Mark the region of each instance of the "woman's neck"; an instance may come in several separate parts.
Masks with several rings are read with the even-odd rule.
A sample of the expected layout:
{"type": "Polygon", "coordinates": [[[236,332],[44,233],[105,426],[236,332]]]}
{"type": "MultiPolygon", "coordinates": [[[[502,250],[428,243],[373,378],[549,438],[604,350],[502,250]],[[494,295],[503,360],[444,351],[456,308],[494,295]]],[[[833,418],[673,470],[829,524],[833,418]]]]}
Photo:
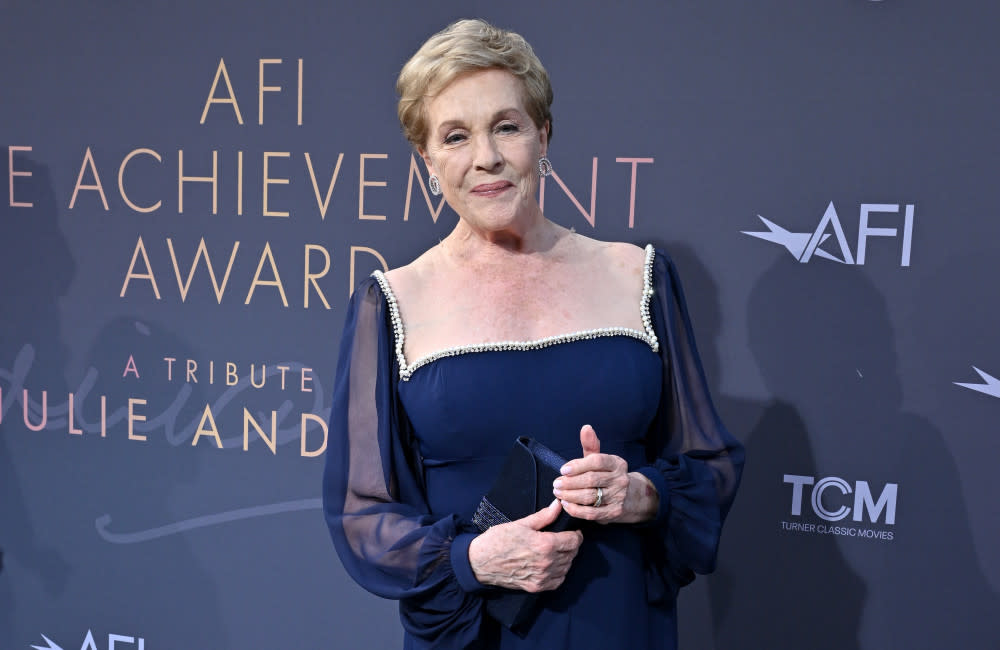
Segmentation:
{"type": "Polygon", "coordinates": [[[464,221],[460,220],[453,231],[440,243],[445,254],[451,261],[460,263],[474,260],[481,263],[509,261],[529,256],[546,255],[570,232],[540,216],[526,228],[518,229],[513,228],[496,231],[483,231],[472,228],[464,221]]]}

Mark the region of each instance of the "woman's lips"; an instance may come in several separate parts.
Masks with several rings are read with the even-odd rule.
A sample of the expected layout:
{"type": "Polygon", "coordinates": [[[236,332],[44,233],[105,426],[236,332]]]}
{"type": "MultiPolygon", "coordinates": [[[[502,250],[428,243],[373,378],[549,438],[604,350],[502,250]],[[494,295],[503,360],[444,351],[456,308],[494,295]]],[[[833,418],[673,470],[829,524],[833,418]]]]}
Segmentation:
{"type": "Polygon", "coordinates": [[[501,181],[497,182],[477,185],[470,191],[475,194],[486,196],[491,196],[499,193],[508,188],[513,187],[513,184],[508,181],[501,181]]]}

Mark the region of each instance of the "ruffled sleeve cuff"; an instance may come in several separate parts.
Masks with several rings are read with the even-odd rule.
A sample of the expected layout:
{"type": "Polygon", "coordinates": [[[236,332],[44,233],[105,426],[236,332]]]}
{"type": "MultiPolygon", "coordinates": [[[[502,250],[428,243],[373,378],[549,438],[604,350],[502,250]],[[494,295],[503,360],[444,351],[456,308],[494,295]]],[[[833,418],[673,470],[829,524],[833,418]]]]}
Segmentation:
{"type": "Polygon", "coordinates": [[[656,461],[656,466],[669,486],[667,495],[670,503],[668,530],[668,546],[673,557],[681,559],[683,565],[697,573],[706,574],[714,570],[718,544],[722,525],[722,517],[713,473],[705,463],[682,454],[675,459],[668,460],[660,459],[656,461]]]}
{"type": "Polygon", "coordinates": [[[475,576],[469,560],[469,547],[472,541],[478,535],[473,533],[461,533],[455,537],[451,545],[450,560],[452,569],[459,585],[466,592],[472,594],[479,594],[489,591],[491,587],[480,582],[475,576]]]}
{"type": "Polygon", "coordinates": [[[636,470],[641,474],[647,478],[652,484],[656,490],[658,495],[658,508],[653,518],[640,524],[642,526],[658,526],[666,523],[670,513],[670,497],[669,486],[663,473],[657,466],[646,466],[636,470]]]}

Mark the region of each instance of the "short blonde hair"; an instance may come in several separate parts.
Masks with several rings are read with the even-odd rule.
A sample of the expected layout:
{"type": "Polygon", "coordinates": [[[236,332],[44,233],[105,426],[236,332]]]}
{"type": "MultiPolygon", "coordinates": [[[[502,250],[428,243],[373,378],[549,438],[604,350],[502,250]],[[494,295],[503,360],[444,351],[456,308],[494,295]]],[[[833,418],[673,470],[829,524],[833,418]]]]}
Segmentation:
{"type": "Polygon", "coordinates": [[[526,109],[536,126],[541,129],[548,122],[548,138],[551,139],[552,116],[550,110],[553,99],[553,93],[547,72],[525,39],[516,33],[498,28],[480,19],[465,19],[453,23],[428,39],[403,67],[397,80],[396,91],[400,97],[397,110],[404,135],[413,146],[419,149],[425,146],[429,128],[426,121],[425,102],[462,74],[485,69],[499,69],[508,71],[522,82],[526,109]]]}

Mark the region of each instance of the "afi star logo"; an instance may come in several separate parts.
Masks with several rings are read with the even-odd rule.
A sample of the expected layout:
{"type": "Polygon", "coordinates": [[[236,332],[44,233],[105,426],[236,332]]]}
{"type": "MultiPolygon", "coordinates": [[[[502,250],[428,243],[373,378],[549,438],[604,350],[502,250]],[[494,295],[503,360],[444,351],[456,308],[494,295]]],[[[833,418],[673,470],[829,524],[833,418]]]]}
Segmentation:
{"type": "Polygon", "coordinates": [[[46,643],[48,645],[44,646],[32,645],[31,648],[35,650],[62,650],[62,648],[56,644],[45,635],[41,634],[42,638],[46,643]]]}
{"type": "Polygon", "coordinates": [[[973,370],[982,378],[983,383],[972,383],[952,382],[959,386],[995,397],[1000,398],[1000,380],[981,370],[973,366],[973,370]]]}
{"type": "MultiPolygon", "coordinates": [[[[106,646],[99,645],[90,629],[86,635],[79,650],[114,650],[126,650],[126,646],[130,647],[134,650],[144,650],[144,639],[135,637],[115,634],[109,634],[106,646]]],[[[46,642],[46,646],[34,645],[30,646],[34,650],[64,650],[63,648],[51,640],[46,635],[41,634],[42,639],[46,642]]],[[[70,646],[67,650],[71,650],[76,646],[70,646]]]]}
{"type": "MultiPolygon", "coordinates": [[[[871,237],[899,237],[897,228],[878,228],[869,226],[869,218],[872,213],[887,213],[898,214],[901,206],[897,204],[860,204],[857,250],[856,258],[852,253],[833,202],[830,202],[823,216],[813,232],[792,232],[758,214],[758,217],[768,229],[767,231],[741,231],[747,235],[784,246],[800,263],[807,263],[814,256],[845,264],[864,265],[866,257],[867,239],[871,237]],[[830,228],[839,246],[839,255],[819,247],[830,238],[830,228]]],[[[903,218],[903,229],[901,249],[901,266],[910,266],[914,206],[906,203],[903,218]]]]}

